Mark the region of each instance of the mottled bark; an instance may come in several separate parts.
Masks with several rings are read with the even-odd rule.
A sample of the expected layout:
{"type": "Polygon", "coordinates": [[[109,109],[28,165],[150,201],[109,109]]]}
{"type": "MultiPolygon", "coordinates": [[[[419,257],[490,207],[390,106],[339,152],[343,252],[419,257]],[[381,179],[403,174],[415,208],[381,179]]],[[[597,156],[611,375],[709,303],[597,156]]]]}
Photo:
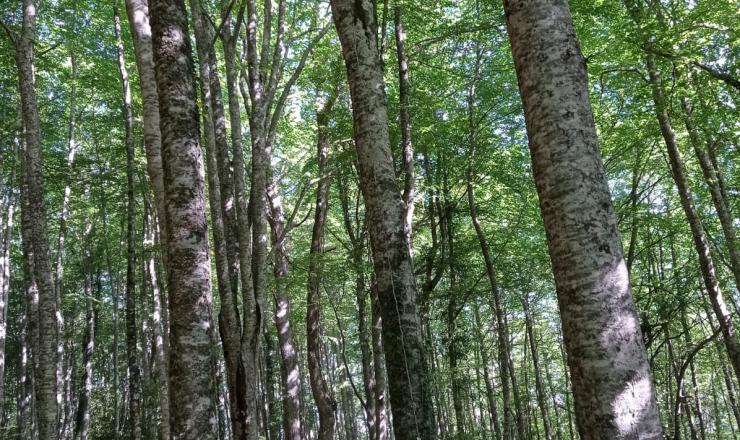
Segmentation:
{"type": "Polygon", "coordinates": [[[546,440],[553,440],[553,436],[546,397],[546,392],[542,376],[540,364],[537,344],[535,336],[533,319],[529,305],[529,300],[526,296],[522,301],[525,314],[525,325],[530,348],[535,376],[535,382],[538,406],[541,413],[543,424],[544,436],[546,440]]]}
{"type": "MultiPolygon", "coordinates": [[[[404,175],[404,185],[402,197],[404,205],[404,230],[410,253],[413,253],[413,223],[415,188],[415,172],[414,153],[411,135],[410,94],[409,72],[405,49],[406,34],[403,27],[401,7],[397,5],[394,9],[394,15],[396,50],[398,65],[399,87],[399,121],[401,132],[401,150],[404,175]]],[[[384,8],[390,3],[386,0],[384,8]]]]}
{"type": "Polygon", "coordinates": [[[39,439],[51,439],[56,437],[58,425],[56,391],[56,376],[58,331],[57,320],[58,306],[54,291],[47,234],[41,152],[39,118],[37,107],[34,71],[34,46],[36,39],[36,22],[37,6],[34,0],[24,0],[22,4],[23,12],[22,33],[15,38],[16,51],[15,55],[18,72],[24,139],[24,149],[22,165],[23,184],[21,188],[22,206],[22,222],[21,229],[26,255],[33,277],[32,290],[38,293],[30,312],[39,314],[32,319],[37,325],[31,326],[34,380],[34,403],[39,439]]]}
{"type": "Polygon", "coordinates": [[[657,410],[656,396],[632,295],[615,216],[599,149],[595,126],[589,100],[585,62],[578,45],[567,2],[562,0],[504,0],[507,26],[523,104],[535,180],[552,263],[574,397],[578,429],[582,439],[659,439],[662,431],[657,410]]]}
{"type": "Polygon", "coordinates": [[[127,260],[125,302],[126,340],[127,351],[129,410],[129,439],[136,440],[141,438],[141,406],[142,402],[141,377],[139,362],[139,353],[137,345],[135,270],[136,266],[135,239],[134,158],[133,119],[132,98],[128,73],[126,68],[123,44],[121,38],[121,26],[117,3],[114,3],[113,9],[114,15],[114,29],[118,59],[118,67],[122,88],[122,115],[125,131],[125,143],[127,155],[127,165],[126,169],[127,187],[126,262],[127,260]]]}
{"type": "Polygon", "coordinates": [[[237,377],[239,366],[239,358],[241,334],[241,324],[237,310],[236,295],[238,284],[238,273],[236,263],[236,241],[233,220],[227,220],[228,216],[234,216],[230,170],[219,167],[219,154],[224,155],[227,148],[223,104],[220,96],[221,92],[216,63],[216,54],[211,44],[213,39],[206,16],[206,12],[198,1],[190,0],[198,56],[202,101],[204,105],[204,128],[207,159],[209,200],[215,251],[217,284],[221,307],[218,315],[219,329],[224,355],[225,373],[229,399],[228,409],[231,422],[231,430],[237,439],[244,438],[244,420],[238,413],[239,405],[236,400],[239,395],[237,377]],[[222,183],[222,178],[228,182],[222,183]]]}
{"type": "Polygon", "coordinates": [[[375,402],[375,408],[376,440],[387,440],[391,438],[391,427],[389,417],[389,403],[387,398],[388,378],[384,353],[383,334],[383,321],[381,307],[377,286],[374,282],[370,290],[371,299],[372,319],[371,333],[373,361],[375,384],[374,394],[375,402]]]}
{"type": "MultiPolygon", "coordinates": [[[[725,238],[725,245],[729,255],[731,272],[733,273],[736,286],[740,286],[740,250],[737,245],[737,237],[730,208],[721,185],[723,179],[719,169],[714,164],[708,148],[705,148],[693,117],[693,107],[689,99],[685,97],[681,100],[685,116],[685,123],[693,149],[700,165],[704,179],[710,191],[711,198],[725,238]]],[[[706,141],[708,145],[712,141],[706,141]]]]}
{"type": "Polygon", "coordinates": [[[90,411],[92,395],[93,381],[93,359],[95,343],[96,318],[97,314],[95,303],[100,299],[93,297],[93,276],[90,265],[90,253],[86,257],[84,280],[85,306],[85,326],[83,340],[82,376],[75,419],[74,434],[75,440],[87,440],[89,435],[90,421],[90,411]]]}
{"type": "MultiPolygon", "coordinates": [[[[6,358],[5,348],[7,329],[8,301],[10,289],[10,253],[14,228],[15,198],[9,189],[2,193],[2,201],[0,201],[0,414],[3,414],[5,397],[5,380],[6,358]]],[[[12,172],[10,177],[7,181],[1,183],[12,189],[15,183],[16,171],[16,158],[19,150],[15,149],[15,154],[12,160],[12,172]]],[[[0,189],[4,189],[1,185],[0,189]]]]}
{"type": "Polygon", "coordinates": [[[283,425],[286,440],[302,440],[303,432],[301,413],[301,374],[299,368],[297,345],[291,329],[291,303],[287,286],[287,279],[289,267],[287,255],[286,240],[286,222],[282,206],[282,197],[277,187],[277,180],[272,181],[269,191],[269,196],[272,238],[273,272],[275,287],[275,312],[274,319],[278,334],[278,339],[281,363],[281,377],[283,388],[283,425]]]}
{"type": "Polygon", "coordinates": [[[199,143],[199,128],[192,57],[185,6],[183,0],[152,0],[150,4],[152,21],[153,47],[159,103],[168,237],[167,242],[170,321],[170,343],[169,376],[171,409],[170,422],[173,437],[179,439],[211,439],[217,437],[216,388],[213,376],[211,291],[210,268],[205,209],[205,190],[202,158],[199,143]]]}
{"type": "MultiPolygon", "coordinates": [[[[146,0],[124,0],[132,38],[141,94],[143,113],[143,131],[147,174],[154,194],[156,217],[159,228],[158,240],[163,250],[162,258],[166,271],[168,264],[166,247],[167,231],[162,161],[159,107],[152,49],[151,32],[149,21],[149,8],[146,0]]],[[[167,364],[167,352],[169,345],[168,311],[164,300],[164,295],[156,281],[156,271],[154,265],[154,258],[149,258],[146,263],[148,276],[152,285],[154,310],[153,321],[155,336],[155,351],[159,365],[157,372],[159,387],[159,403],[161,419],[159,432],[162,440],[170,440],[169,416],[170,411],[167,364]]]]}
{"type": "Polygon", "coordinates": [[[382,69],[375,38],[376,25],[371,1],[332,0],[331,4],[335,26],[339,35],[348,76],[353,107],[354,136],[373,257],[374,268],[383,321],[383,336],[395,435],[398,440],[421,438],[432,439],[436,437],[432,398],[416,301],[416,289],[412,261],[404,231],[403,204],[395,177],[388,130],[388,116],[382,69]]]}
{"type": "Polygon", "coordinates": [[[667,150],[672,177],[677,188],[682,208],[690,227],[694,245],[699,261],[699,266],[709,300],[722,332],[724,344],[737,379],[740,380],[740,343],[737,338],[733,322],[722,293],[711,253],[710,246],[697,212],[674,130],[669,117],[667,99],[663,90],[662,79],[658,70],[653,52],[646,50],[646,62],[656,114],[660,128],[667,150]]]}
{"type": "Polygon", "coordinates": [[[327,172],[327,164],[330,144],[328,123],[330,114],[338,93],[336,86],[323,106],[317,113],[317,151],[318,177],[314,217],[309,254],[307,312],[306,323],[309,377],[312,394],[318,409],[319,419],[318,440],[333,440],[337,403],[324,377],[321,359],[322,348],[321,307],[321,280],[322,282],[325,224],[328,207],[329,187],[329,176],[327,172]]]}
{"type": "MultiPolygon", "coordinates": [[[[509,351],[508,332],[501,300],[501,296],[496,271],[491,253],[489,244],[478,218],[477,209],[472,181],[472,168],[469,168],[467,175],[467,187],[468,205],[471,218],[480,245],[491,290],[490,303],[494,311],[497,342],[499,374],[499,381],[502,391],[503,413],[503,440],[511,439],[513,434],[513,414],[511,396],[511,376],[509,366],[509,351]]],[[[473,108],[472,93],[469,98],[469,109],[473,108]]],[[[471,109],[469,116],[469,123],[475,120],[471,109]]],[[[471,126],[470,133],[475,133],[475,127],[471,126]]],[[[473,146],[475,141],[472,136],[473,146]]]]}

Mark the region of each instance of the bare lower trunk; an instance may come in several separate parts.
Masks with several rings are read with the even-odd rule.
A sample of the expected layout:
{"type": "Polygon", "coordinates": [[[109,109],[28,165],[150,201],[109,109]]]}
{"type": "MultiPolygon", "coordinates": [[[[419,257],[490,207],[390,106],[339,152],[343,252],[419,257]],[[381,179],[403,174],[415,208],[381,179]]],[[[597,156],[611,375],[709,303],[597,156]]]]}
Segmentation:
{"type": "Polygon", "coordinates": [[[56,376],[58,329],[57,322],[58,305],[55,296],[52,278],[47,232],[41,152],[39,118],[37,108],[34,73],[34,44],[36,40],[36,20],[37,6],[34,0],[23,0],[23,32],[15,39],[16,53],[21,103],[21,110],[24,133],[24,158],[22,162],[22,173],[24,181],[21,193],[24,219],[21,230],[23,241],[27,251],[27,258],[31,265],[34,282],[38,293],[36,305],[31,309],[31,313],[39,313],[33,320],[38,323],[37,329],[32,327],[34,387],[36,417],[38,424],[38,434],[40,439],[54,439],[57,435],[58,419],[56,393],[56,376]]]}
{"type": "Polygon", "coordinates": [[[153,49],[159,102],[168,236],[167,241],[171,348],[169,368],[172,436],[178,439],[216,439],[218,431],[216,404],[216,385],[213,377],[211,288],[209,255],[205,209],[205,190],[202,155],[198,141],[199,137],[195,84],[185,5],[181,0],[152,0],[150,4],[152,21],[153,49]]]}
{"type": "MultiPolygon", "coordinates": [[[[159,108],[153,58],[148,6],[146,0],[124,0],[132,37],[142,99],[144,143],[149,181],[154,194],[156,216],[160,232],[158,236],[163,250],[162,255],[166,270],[167,264],[166,240],[167,236],[165,201],[161,149],[161,141],[159,108]]],[[[170,440],[170,429],[169,424],[170,408],[167,371],[167,352],[169,345],[166,307],[159,298],[160,292],[157,283],[153,257],[146,260],[147,270],[153,291],[154,310],[153,321],[155,336],[155,351],[158,363],[159,401],[161,419],[159,432],[162,440],[170,440]]]]}
{"type": "Polygon", "coordinates": [[[585,63],[579,48],[567,3],[556,0],[514,2],[505,0],[504,4],[510,41],[523,103],[533,167],[554,275],[575,400],[578,429],[582,439],[659,439],[662,435],[654,386],[634,304],[617,225],[599,149],[595,126],[589,100],[585,63]]]}
{"type": "Polygon", "coordinates": [[[740,381],[740,347],[730,313],[727,307],[718,281],[709,243],[697,213],[674,131],[669,118],[666,98],[662,87],[662,80],[655,61],[655,54],[647,49],[646,54],[646,62],[658,121],[667,150],[672,176],[678,190],[681,205],[686,216],[692,234],[694,246],[698,257],[703,280],[712,308],[717,319],[723,336],[723,340],[736,376],[740,381]]]}
{"type": "Polygon", "coordinates": [[[375,385],[374,393],[375,403],[376,440],[387,440],[391,438],[391,427],[388,415],[389,413],[387,395],[388,380],[383,346],[383,324],[381,314],[381,307],[377,289],[374,283],[371,289],[372,329],[372,344],[375,385]]]}
{"type": "Polygon", "coordinates": [[[85,327],[83,341],[83,349],[81,389],[79,395],[75,420],[74,435],[75,440],[87,440],[89,435],[90,421],[90,410],[92,394],[93,376],[93,359],[95,342],[96,318],[96,308],[95,303],[97,299],[93,298],[92,289],[93,291],[92,281],[93,275],[88,261],[85,275],[84,286],[86,300],[85,327]]]}
{"type": "Polygon", "coordinates": [[[546,392],[543,381],[534,329],[533,319],[531,313],[529,305],[529,299],[525,297],[522,302],[524,308],[526,329],[530,347],[535,376],[535,382],[538,404],[542,416],[544,433],[546,440],[552,440],[553,436],[550,421],[547,401],[546,398],[546,392]]]}
{"type": "Polygon", "coordinates": [[[126,170],[127,180],[127,261],[125,303],[126,311],[126,338],[129,394],[129,419],[130,439],[136,440],[141,438],[141,375],[138,359],[136,315],[135,278],[136,259],[135,252],[135,230],[134,169],[134,150],[132,98],[128,74],[125,63],[124,50],[121,38],[121,28],[118,8],[114,3],[114,26],[118,56],[118,65],[122,88],[123,99],[122,112],[125,129],[125,142],[127,153],[127,166],[126,170]]]}
{"type": "Polygon", "coordinates": [[[321,307],[321,282],[323,267],[324,237],[324,231],[328,207],[329,187],[329,176],[326,169],[328,160],[330,140],[328,130],[329,116],[338,92],[337,87],[322,108],[317,112],[317,137],[318,181],[317,186],[314,219],[309,256],[307,311],[306,325],[308,353],[308,365],[311,390],[318,409],[319,417],[318,440],[333,440],[337,403],[324,377],[321,359],[322,348],[321,307]]]}
{"type": "Polygon", "coordinates": [[[375,38],[374,5],[368,0],[354,2],[347,0],[332,0],[331,4],[335,26],[339,35],[348,76],[353,107],[354,135],[373,257],[378,295],[383,317],[383,337],[395,436],[399,440],[420,438],[431,439],[436,437],[432,398],[416,301],[416,289],[412,261],[405,233],[403,217],[404,207],[395,177],[388,130],[388,118],[383,76],[375,38]]]}
{"type": "Polygon", "coordinates": [[[301,413],[301,378],[298,359],[297,346],[291,328],[291,304],[287,288],[288,262],[286,244],[286,227],[282,204],[282,198],[277,187],[277,181],[273,180],[269,192],[272,235],[273,273],[275,280],[275,324],[277,329],[281,363],[281,378],[284,391],[283,400],[283,422],[286,440],[301,440],[303,436],[301,413]]]}

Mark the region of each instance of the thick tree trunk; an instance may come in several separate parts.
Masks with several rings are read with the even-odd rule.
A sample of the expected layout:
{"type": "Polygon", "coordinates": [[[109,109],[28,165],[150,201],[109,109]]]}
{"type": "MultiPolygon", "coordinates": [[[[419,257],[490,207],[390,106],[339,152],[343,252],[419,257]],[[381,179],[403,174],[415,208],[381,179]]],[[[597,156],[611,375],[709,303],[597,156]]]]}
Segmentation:
{"type": "Polygon", "coordinates": [[[740,380],[740,347],[730,313],[725,302],[716,273],[709,243],[700,220],[695,206],[676,138],[668,113],[667,101],[663,90],[662,81],[655,60],[655,55],[651,50],[646,50],[646,61],[656,114],[660,128],[667,150],[672,176],[678,190],[680,201],[691,231],[694,245],[699,261],[699,265],[706,290],[713,310],[722,332],[724,344],[737,379],[740,380]]]}
{"type": "Polygon", "coordinates": [[[583,440],[602,438],[621,439],[660,439],[662,429],[658,415],[656,396],[632,295],[615,216],[601,159],[593,117],[589,101],[585,63],[577,42],[567,2],[559,0],[517,1],[504,0],[508,30],[522,98],[535,179],[552,263],[572,382],[578,429],[583,440]]]}
{"type": "Polygon", "coordinates": [[[321,310],[321,281],[323,268],[324,232],[328,207],[329,187],[329,177],[326,167],[328,159],[330,140],[328,130],[329,117],[339,89],[335,87],[326,102],[317,114],[317,146],[318,178],[314,218],[309,255],[307,310],[306,327],[307,337],[309,379],[312,393],[318,409],[319,419],[318,440],[333,440],[337,403],[324,377],[321,362],[322,345],[321,310]]]}
{"type": "MultiPolygon", "coordinates": [[[[158,236],[163,250],[162,255],[166,271],[167,265],[166,239],[167,235],[164,186],[162,162],[159,108],[155,76],[148,5],[146,0],[125,0],[129,27],[131,31],[142,99],[144,143],[149,181],[154,194],[156,217],[160,232],[158,236]]],[[[155,336],[155,351],[159,367],[157,371],[159,386],[159,403],[161,418],[159,433],[162,440],[170,440],[170,428],[169,424],[170,410],[167,365],[167,351],[169,347],[169,329],[167,323],[167,308],[164,301],[160,301],[161,292],[157,283],[153,257],[147,259],[147,273],[152,285],[154,310],[153,321],[155,336]]]]}
{"type": "Polygon", "coordinates": [[[171,412],[170,418],[172,437],[179,439],[213,439],[217,438],[216,388],[213,376],[211,287],[204,190],[203,161],[198,141],[199,137],[195,84],[185,5],[182,0],[152,0],[150,4],[152,21],[153,48],[159,103],[168,237],[167,241],[171,347],[169,368],[171,412]]]}
{"type": "Polygon", "coordinates": [[[373,256],[376,281],[383,319],[383,336],[395,435],[398,440],[421,438],[432,439],[436,437],[432,398],[416,301],[415,284],[412,261],[405,235],[403,216],[404,209],[395,177],[388,130],[388,118],[383,76],[375,39],[374,5],[371,1],[332,0],[331,4],[334,22],[339,36],[347,69],[353,108],[354,135],[373,256]]]}
{"type": "Polygon", "coordinates": [[[121,24],[117,4],[114,4],[114,27],[118,57],[118,65],[123,97],[122,113],[125,129],[125,142],[127,154],[127,217],[126,238],[127,260],[125,301],[126,313],[126,338],[129,398],[129,427],[130,439],[137,440],[141,438],[141,405],[142,401],[141,378],[139,363],[139,352],[137,346],[136,308],[135,285],[136,280],[135,273],[136,264],[135,241],[134,159],[133,118],[132,98],[121,35],[121,24]]]}
{"type": "Polygon", "coordinates": [[[58,305],[55,296],[52,278],[47,232],[41,152],[39,120],[36,97],[34,71],[34,44],[36,40],[36,20],[37,6],[34,0],[24,0],[22,33],[15,40],[23,127],[24,131],[24,159],[22,163],[23,184],[21,194],[23,201],[22,239],[27,250],[27,259],[32,270],[33,284],[38,295],[30,312],[39,314],[32,319],[38,324],[32,328],[34,376],[34,405],[38,427],[38,434],[40,439],[52,439],[56,437],[58,424],[56,392],[57,341],[59,337],[57,322],[58,305]]]}
{"type": "Polygon", "coordinates": [[[208,187],[215,252],[218,290],[220,300],[219,329],[224,355],[226,382],[229,399],[229,414],[231,421],[231,431],[237,439],[244,439],[244,420],[239,413],[239,405],[236,399],[239,395],[237,376],[239,367],[241,331],[241,323],[238,315],[235,295],[238,287],[238,272],[232,262],[236,263],[236,240],[232,221],[227,228],[227,216],[234,216],[229,169],[220,170],[218,156],[220,150],[227,150],[223,104],[220,95],[221,91],[216,64],[215,53],[211,45],[213,36],[208,27],[206,13],[199,2],[190,0],[199,61],[202,100],[204,104],[204,126],[207,161],[208,187]],[[220,179],[225,179],[228,183],[222,183],[220,179]]]}

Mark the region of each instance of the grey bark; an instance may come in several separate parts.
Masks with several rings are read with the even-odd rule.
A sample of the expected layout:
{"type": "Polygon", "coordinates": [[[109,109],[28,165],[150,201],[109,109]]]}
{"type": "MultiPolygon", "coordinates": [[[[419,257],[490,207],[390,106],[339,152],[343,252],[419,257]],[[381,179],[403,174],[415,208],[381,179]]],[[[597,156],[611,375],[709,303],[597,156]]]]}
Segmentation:
{"type": "MultiPolygon", "coordinates": [[[[404,174],[404,185],[402,197],[404,205],[404,229],[410,252],[413,256],[413,223],[415,188],[415,174],[414,151],[411,136],[410,91],[409,71],[405,48],[406,35],[403,27],[401,7],[397,5],[394,10],[395,35],[399,82],[399,121],[401,132],[401,149],[404,174]]],[[[383,7],[387,7],[389,2],[386,0],[383,7]]]]}
{"type": "Polygon", "coordinates": [[[546,440],[552,440],[553,436],[546,397],[546,392],[543,381],[534,329],[534,324],[529,305],[529,299],[525,296],[522,300],[525,316],[525,324],[531,352],[532,360],[535,376],[535,382],[538,405],[542,416],[544,435],[546,440]]]}
{"type": "Polygon", "coordinates": [[[376,29],[372,1],[332,0],[331,4],[334,23],[339,35],[348,76],[353,107],[354,135],[373,257],[374,268],[383,321],[383,337],[395,436],[399,440],[421,438],[432,439],[436,436],[431,389],[428,377],[419,317],[416,304],[415,283],[412,261],[404,231],[403,204],[395,177],[388,130],[388,115],[382,70],[375,39],[376,29]]]}
{"type": "Polygon", "coordinates": [[[192,55],[188,31],[186,10],[183,0],[152,0],[150,4],[152,21],[152,39],[160,114],[166,209],[170,329],[169,389],[171,406],[171,435],[178,439],[211,439],[217,437],[218,427],[215,398],[216,388],[213,376],[211,290],[209,254],[205,210],[205,189],[202,158],[199,143],[199,129],[192,55]]]}
{"type": "Polygon", "coordinates": [[[209,202],[211,209],[212,231],[214,240],[218,291],[221,306],[218,318],[219,322],[219,332],[223,346],[226,382],[229,399],[229,414],[231,421],[231,430],[237,440],[244,438],[244,420],[239,413],[237,378],[239,367],[241,324],[238,314],[235,295],[238,287],[238,273],[236,263],[236,240],[233,221],[227,219],[234,214],[229,170],[219,166],[227,149],[223,106],[217,68],[215,51],[211,44],[213,37],[207,22],[207,13],[198,1],[191,0],[190,4],[193,20],[199,64],[202,100],[204,104],[204,128],[207,159],[209,202]]]}
{"type": "Polygon", "coordinates": [[[552,263],[574,397],[578,429],[582,439],[659,439],[662,431],[658,415],[656,396],[632,295],[615,216],[600,154],[593,116],[589,101],[585,62],[578,45],[567,2],[563,0],[523,1],[504,0],[504,4],[510,41],[522,98],[535,180],[552,263]]]}
{"type": "MultiPolygon", "coordinates": [[[[152,50],[151,31],[149,20],[149,8],[146,0],[124,0],[133,41],[134,52],[139,78],[143,111],[143,125],[144,143],[147,166],[147,174],[154,194],[156,217],[159,228],[159,242],[163,250],[162,257],[167,269],[166,240],[167,236],[164,185],[163,178],[159,108],[152,50]]],[[[163,295],[157,282],[154,258],[147,258],[147,272],[153,288],[155,351],[158,363],[157,375],[160,389],[159,400],[161,419],[159,430],[162,440],[170,440],[169,418],[170,412],[167,365],[167,352],[169,345],[169,329],[167,323],[167,309],[163,295]]]]}
{"type": "Polygon", "coordinates": [[[328,207],[329,189],[329,175],[327,171],[327,164],[330,144],[328,123],[330,114],[338,93],[338,87],[335,87],[331,94],[317,114],[317,149],[318,177],[314,217],[309,255],[307,310],[306,325],[307,338],[309,379],[313,397],[318,409],[319,419],[318,440],[333,440],[337,403],[324,376],[321,359],[322,346],[321,309],[321,286],[323,267],[325,224],[328,207]]]}
{"type": "Polygon", "coordinates": [[[56,376],[58,329],[57,322],[58,305],[55,297],[50,260],[45,210],[39,120],[36,97],[34,70],[34,44],[36,40],[36,22],[37,6],[34,0],[24,0],[22,4],[23,12],[22,33],[15,38],[16,51],[15,55],[18,72],[24,139],[24,158],[22,162],[22,174],[25,181],[21,188],[22,206],[25,210],[21,231],[33,277],[33,283],[38,296],[29,312],[39,314],[32,319],[38,324],[31,328],[34,380],[34,400],[39,439],[54,439],[57,435],[58,419],[56,393],[56,376]]]}
{"type": "Polygon", "coordinates": [[[126,169],[127,183],[127,195],[126,258],[127,262],[125,299],[126,341],[127,354],[129,407],[129,433],[132,440],[141,439],[141,406],[142,402],[141,377],[139,362],[139,354],[137,344],[135,270],[136,266],[135,241],[134,161],[133,117],[132,98],[123,45],[121,37],[121,26],[117,3],[114,3],[113,9],[114,15],[114,28],[118,60],[119,77],[121,81],[123,98],[122,109],[122,117],[125,129],[125,142],[127,154],[127,165],[126,169]]]}
{"type": "Polygon", "coordinates": [[[662,135],[667,149],[671,173],[679,194],[681,205],[688,222],[692,235],[694,247],[698,256],[700,269],[709,300],[722,332],[724,344],[737,379],[740,380],[740,347],[730,313],[723,296],[716,273],[709,243],[695,207],[675,133],[671,124],[668,112],[667,99],[663,90],[662,79],[658,70],[653,52],[646,50],[646,62],[656,114],[662,135]]]}

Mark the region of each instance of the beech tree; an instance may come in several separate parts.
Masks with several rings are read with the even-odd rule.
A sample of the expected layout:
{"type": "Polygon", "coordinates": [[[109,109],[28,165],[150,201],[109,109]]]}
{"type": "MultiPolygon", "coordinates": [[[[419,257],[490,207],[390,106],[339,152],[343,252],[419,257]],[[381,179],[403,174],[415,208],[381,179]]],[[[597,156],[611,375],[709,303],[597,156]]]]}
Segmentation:
{"type": "Polygon", "coordinates": [[[52,2],[0,1],[0,438],[72,440],[218,438],[223,440],[490,439],[734,438],[740,430],[740,383],[736,372],[739,256],[735,218],[739,180],[737,10],[734,1],[610,2],[543,0],[484,2],[221,0],[60,0],[52,2]]]}

